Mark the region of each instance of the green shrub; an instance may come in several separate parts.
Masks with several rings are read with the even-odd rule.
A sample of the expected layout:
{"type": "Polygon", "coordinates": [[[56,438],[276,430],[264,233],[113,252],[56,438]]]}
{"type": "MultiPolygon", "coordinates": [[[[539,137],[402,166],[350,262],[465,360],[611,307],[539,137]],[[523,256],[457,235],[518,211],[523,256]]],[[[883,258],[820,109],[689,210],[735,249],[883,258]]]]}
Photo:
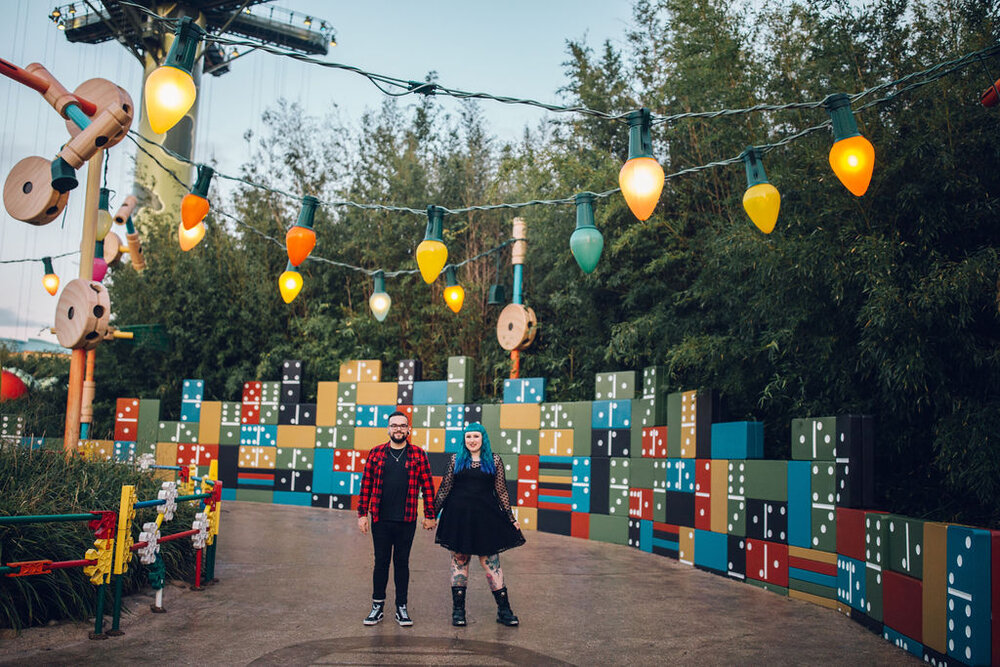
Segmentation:
{"type": "MultiPolygon", "coordinates": [[[[21,446],[0,446],[0,516],[71,514],[99,510],[118,511],[122,485],[134,484],[139,500],[154,499],[161,484],[152,474],[122,463],[85,461],[79,457],[66,457],[62,452],[41,450],[30,451],[21,446]]],[[[86,620],[95,616],[97,589],[80,568],[54,570],[51,574],[21,577],[0,576],[0,628],[19,629],[56,620],[86,620]]],[[[83,559],[96,538],[85,521],[0,526],[0,564],[36,560],[66,561],[83,559]]],[[[166,567],[167,579],[193,579],[194,553],[190,540],[184,539],[162,545],[160,551],[166,567]]],[[[134,555],[123,579],[123,592],[126,596],[148,586],[146,569],[134,555]]],[[[189,529],[196,510],[188,502],[179,505],[173,520],[161,528],[163,535],[189,529]]],[[[138,509],[132,529],[133,539],[137,541],[141,523],[155,520],[156,508],[138,509]]],[[[111,587],[107,586],[105,610],[111,613],[111,587]]]]}

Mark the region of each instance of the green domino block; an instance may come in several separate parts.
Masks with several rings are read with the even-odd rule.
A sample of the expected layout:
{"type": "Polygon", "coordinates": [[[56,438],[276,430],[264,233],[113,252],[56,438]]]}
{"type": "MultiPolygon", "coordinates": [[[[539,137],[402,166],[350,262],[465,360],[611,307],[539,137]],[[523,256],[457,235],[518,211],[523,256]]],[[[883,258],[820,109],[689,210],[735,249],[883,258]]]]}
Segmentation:
{"type": "Polygon", "coordinates": [[[276,468],[281,469],[308,470],[312,469],[314,450],[282,447],[276,449],[276,468]]]}
{"type": "Polygon", "coordinates": [[[179,422],[179,437],[178,442],[191,443],[198,443],[199,426],[199,422],[179,422]]]}
{"type": "Polygon", "coordinates": [[[633,403],[633,427],[637,425],[640,427],[661,426],[668,424],[668,419],[667,398],[665,396],[660,398],[645,398],[639,399],[633,403]]]}
{"type": "Polygon", "coordinates": [[[482,404],[481,423],[486,430],[490,438],[494,451],[498,451],[494,443],[499,439],[500,433],[500,404],[482,404]]]}
{"type": "Polygon", "coordinates": [[[156,399],[140,399],[138,420],[137,423],[137,450],[140,445],[147,446],[154,446],[158,442],[159,428],[160,400],[156,399]]]}
{"type": "Polygon", "coordinates": [[[331,437],[334,447],[338,449],[355,449],[355,428],[352,426],[329,427],[333,433],[331,437]]]}
{"type": "Polygon", "coordinates": [[[779,502],[787,502],[787,461],[755,460],[745,460],[746,475],[745,494],[739,494],[752,499],[769,500],[779,502]]]}
{"type": "Polygon", "coordinates": [[[792,459],[799,460],[832,460],[836,458],[836,417],[827,417],[823,418],[815,418],[793,419],[791,423],[791,433],[792,441],[791,445],[792,459]]]}
{"type": "Polygon", "coordinates": [[[886,514],[871,512],[865,512],[865,561],[881,569],[885,567],[884,551],[888,543],[888,523],[886,514]]]}
{"type": "Polygon", "coordinates": [[[633,459],[642,459],[642,428],[633,425],[630,430],[630,443],[629,456],[633,459]]]}
{"type": "Polygon", "coordinates": [[[836,513],[834,508],[818,508],[815,504],[811,510],[811,539],[812,549],[831,552],[836,552],[836,513]]]}
{"type": "Polygon", "coordinates": [[[811,548],[825,551],[836,552],[836,508],[835,504],[836,484],[836,465],[834,461],[821,461],[817,460],[811,462],[810,473],[811,495],[811,548]]]}
{"type": "MultiPolygon", "coordinates": [[[[506,480],[511,481],[515,481],[518,479],[519,469],[519,465],[518,457],[512,454],[500,455],[504,465],[504,472],[506,480]]],[[[494,453],[500,453],[493,449],[494,453]]]]}
{"type": "Polygon", "coordinates": [[[819,597],[832,600],[837,600],[837,591],[835,588],[797,579],[789,579],[789,589],[807,593],[819,597]]]}
{"type": "Polygon", "coordinates": [[[590,514],[589,539],[609,543],[623,545],[627,545],[628,537],[628,519],[627,514],[620,516],[615,516],[596,514],[590,514]]]}
{"type": "Polygon", "coordinates": [[[536,429],[501,429],[495,442],[491,437],[491,443],[494,447],[494,451],[522,455],[539,455],[540,430],[536,429]]]}
{"type": "Polygon", "coordinates": [[[746,516],[747,512],[746,501],[743,497],[730,497],[727,501],[727,534],[746,537],[746,516]]]}
{"type": "Polygon", "coordinates": [[[584,426],[582,425],[573,429],[573,452],[574,456],[586,457],[590,457],[592,453],[592,427],[588,424],[584,426]]]}
{"type": "Polygon", "coordinates": [[[761,581],[748,578],[744,582],[748,584],[771,592],[780,595],[787,597],[788,595],[788,588],[761,581]]]}
{"type": "Polygon", "coordinates": [[[237,402],[223,402],[221,410],[221,418],[219,438],[219,444],[232,445],[239,445],[240,437],[241,415],[241,404],[237,402]]]}
{"type": "Polygon", "coordinates": [[[238,488],[236,491],[236,501],[244,501],[266,503],[270,504],[273,503],[273,490],[247,489],[242,489],[238,488]]]}
{"type": "Polygon", "coordinates": [[[649,489],[653,489],[656,472],[655,464],[658,460],[649,458],[641,458],[639,459],[630,459],[630,478],[629,483],[632,488],[649,489]]]}
{"type": "Polygon", "coordinates": [[[339,427],[348,427],[353,428],[355,425],[356,410],[354,405],[338,404],[336,415],[336,425],[339,427]]]}
{"type": "Polygon", "coordinates": [[[279,411],[278,404],[267,404],[261,403],[259,415],[259,423],[262,425],[274,425],[278,424],[278,419],[279,411]]]}
{"type": "Polygon", "coordinates": [[[681,458],[682,392],[676,392],[668,395],[667,400],[667,454],[668,458],[681,458]]]}
{"type": "MultiPolygon", "coordinates": [[[[922,580],[923,576],[922,557],[924,550],[923,546],[924,536],[924,521],[893,514],[887,517],[888,547],[884,555],[885,567],[890,570],[922,580]]],[[[995,614],[1000,611],[996,609],[995,614]]]]}
{"type": "MultiPolygon", "coordinates": [[[[644,369],[642,375],[643,386],[642,393],[642,398],[650,398],[663,399],[665,405],[665,400],[668,394],[667,369],[663,366],[651,366],[644,369]]],[[[663,425],[663,423],[653,425],[663,425]]]]}
{"type": "Polygon", "coordinates": [[[882,573],[881,569],[874,567],[866,566],[865,571],[865,612],[869,617],[881,622],[883,619],[883,596],[882,573]]]}
{"type": "Polygon", "coordinates": [[[474,365],[472,357],[464,356],[448,357],[447,368],[447,398],[448,404],[466,404],[472,402],[472,396],[474,365]]]}
{"type": "Polygon", "coordinates": [[[339,382],[337,388],[337,395],[338,405],[343,404],[347,404],[352,405],[356,404],[357,390],[357,383],[339,382]]]}

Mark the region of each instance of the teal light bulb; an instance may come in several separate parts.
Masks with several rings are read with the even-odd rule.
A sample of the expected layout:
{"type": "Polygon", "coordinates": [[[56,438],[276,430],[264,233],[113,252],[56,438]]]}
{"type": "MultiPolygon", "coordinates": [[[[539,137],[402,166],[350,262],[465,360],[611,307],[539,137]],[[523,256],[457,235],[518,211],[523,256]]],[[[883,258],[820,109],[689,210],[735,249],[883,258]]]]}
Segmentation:
{"type": "Polygon", "coordinates": [[[572,254],[583,272],[588,274],[594,271],[600,259],[603,249],[604,241],[603,236],[594,223],[594,216],[593,207],[594,195],[589,193],[576,194],[577,216],[577,226],[570,239],[570,246],[572,254]]]}

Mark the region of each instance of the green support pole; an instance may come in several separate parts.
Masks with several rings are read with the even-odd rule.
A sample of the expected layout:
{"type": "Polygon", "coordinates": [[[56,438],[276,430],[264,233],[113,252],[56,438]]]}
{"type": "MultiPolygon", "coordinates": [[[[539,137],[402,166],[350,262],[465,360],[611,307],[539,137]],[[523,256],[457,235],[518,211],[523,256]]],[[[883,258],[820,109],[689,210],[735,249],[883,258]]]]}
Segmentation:
{"type": "Polygon", "coordinates": [[[110,636],[119,636],[125,633],[119,629],[120,622],[123,580],[123,575],[113,575],[114,581],[114,602],[113,607],[112,628],[106,633],[110,636]]]}
{"type": "Polygon", "coordinates": [[[93,640],[100,640],[107,639],[107,635],[103,633],[104,596],[106,584],[102,583],[97,588],[96,616],[94,632],[90,634],[89,638],[93,640]]]}
{"type": "Polygon", "coordinates": [[[215,576],[216,548],[219,537],[217,534],[214,539],[213,544],[209,546],[208,572],[207,579],[208,583],[217,583],[218,580],[215,576]]]}

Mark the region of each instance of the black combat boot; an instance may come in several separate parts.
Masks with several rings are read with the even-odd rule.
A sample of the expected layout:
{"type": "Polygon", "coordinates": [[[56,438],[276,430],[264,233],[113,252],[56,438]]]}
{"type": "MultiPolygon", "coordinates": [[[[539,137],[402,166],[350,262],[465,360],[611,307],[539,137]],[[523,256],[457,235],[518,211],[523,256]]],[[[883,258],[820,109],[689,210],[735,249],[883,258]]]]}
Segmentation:
{"type": "Polygon", "coordinates": [[[466,592],[466,587],[462,586],[451,586],[453,601],[452,626],[466,626],[466,612],[465,608],[466,592]]]}
{"type": "Polygon", "coordinates": [[[510,606],[506,587],[493,592],[498,607],[497,622],[509,626],[515,626],[519,625],[519,620],[513,613],[510,606]]]}

